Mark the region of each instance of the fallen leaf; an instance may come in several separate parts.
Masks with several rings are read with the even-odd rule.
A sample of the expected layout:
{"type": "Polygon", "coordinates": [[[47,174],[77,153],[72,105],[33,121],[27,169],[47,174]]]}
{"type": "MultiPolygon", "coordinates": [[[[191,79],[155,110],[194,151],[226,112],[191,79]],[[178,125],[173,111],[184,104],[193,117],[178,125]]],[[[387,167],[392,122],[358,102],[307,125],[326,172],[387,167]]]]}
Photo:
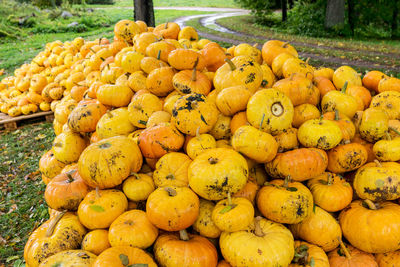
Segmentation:
{"type": "Polygon", "coordinates": [[[14,204],[10,207],[10,211],[9,209],[8,214],[9,214],[16,210],[17,208],[18,210],[18,206],[15,204],[14,204]]]}
{"type": "Polygon", "coordinates": [[[35,136],[35,140],[38,140],[46,138],[46,135],[42,134],[39,134],[36,138],[35,136]]]}

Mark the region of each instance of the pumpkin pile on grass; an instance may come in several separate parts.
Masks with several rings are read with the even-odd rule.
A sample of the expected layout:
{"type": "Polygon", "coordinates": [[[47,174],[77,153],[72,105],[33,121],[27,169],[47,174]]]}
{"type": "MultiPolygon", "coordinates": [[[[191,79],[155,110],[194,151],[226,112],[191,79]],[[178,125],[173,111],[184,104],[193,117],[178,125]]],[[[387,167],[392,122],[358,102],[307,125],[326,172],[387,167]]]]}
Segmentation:
{"type": "Polygon", "coordinates": [[[85,41],[79,38],[70,43],[52,42],[32,61],[1,82],[6,91],[19,87],[21,76],[30,77],[30,89],[34,77],[44,78],[41,98],[57,89],[61,92],[52,106],[55,112],[54,129],[56,136],[52,148],[40,159],[40,169],[46,184],[45,197],[52,217],[32,233],[25,247],[25,259],[29,267],[79,264],[83,266],[245,266],[400,266],[400,132],[400,89],[398,80],[377,71],[368,72],[363,78],[349,66],[316,69],[298,57],[297,51],[289,44],[274,40],[266,42],[261,50],[245,43],[225,49],[206,39],[199,40],[195,28],[189,27],[181,28],[172,22],[151,28],[140,22],[124,20],[116,23],[114,40],[85,41]]]}

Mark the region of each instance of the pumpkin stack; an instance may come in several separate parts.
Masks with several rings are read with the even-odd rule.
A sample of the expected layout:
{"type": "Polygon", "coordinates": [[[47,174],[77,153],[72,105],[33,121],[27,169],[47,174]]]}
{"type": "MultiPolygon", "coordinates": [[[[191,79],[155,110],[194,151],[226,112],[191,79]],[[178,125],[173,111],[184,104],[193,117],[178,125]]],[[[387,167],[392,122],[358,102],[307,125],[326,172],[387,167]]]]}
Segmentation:
{"type": "MultiPolygon", "coordinates": [[[[199,40],[196,30],[191,27],[181,28],[172,21],[152,28],[140,21],[122,20],[115,25],[115,36],[111,44],[106,38],[94,41],[52,42],[26,69],[36,68],[49,74],[46,88],[61,88],[63,98],[51,106],[55,112],[54,129],[56,136],[52,148],[40,160],[40,167],[46,187],[45,198],[50,210],[50,219],[32,233],[25,247],[25,260],[29,266],[48,266],[65,263],[83,266],[383,266],[400,266],[400,163],[400,89],[398,80],[377,71],[368,72],[363,78],[349,66],[317,69],[299,58],[296,50],[290,44],[275,40],[266,42],[261,50],[245,43],[225,49],[206,39],[199,40]],[[65,54],[63,64],[44,64],[65,54]],[[48,68],[56,65],[59,72],[55,76],[48,68]]],[[[17,77],[8,77],[1,82],[2,87],[13,87],[17,77]]]]}

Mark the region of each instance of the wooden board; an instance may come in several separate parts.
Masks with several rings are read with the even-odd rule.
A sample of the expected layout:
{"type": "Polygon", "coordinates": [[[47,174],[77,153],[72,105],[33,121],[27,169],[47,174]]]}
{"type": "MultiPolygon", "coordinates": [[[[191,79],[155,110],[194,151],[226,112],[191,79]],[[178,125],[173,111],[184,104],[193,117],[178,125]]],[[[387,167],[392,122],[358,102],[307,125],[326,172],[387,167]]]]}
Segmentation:
{"type": "Polygon", "coordinates": [[[53,121],[54,117],[53,112],[51,111],[47,111],[43,112],[40,112],[28,115],[24,115],[15,117],[12,117],[6,114],[2,113],[0,113],[0,125],[4,126],[5,129],[9,130],[13,130],[17,128],[18,126],[18,122],[29,120],[37,118],[44,117],[46,121],[51,122],[53,121]]]}

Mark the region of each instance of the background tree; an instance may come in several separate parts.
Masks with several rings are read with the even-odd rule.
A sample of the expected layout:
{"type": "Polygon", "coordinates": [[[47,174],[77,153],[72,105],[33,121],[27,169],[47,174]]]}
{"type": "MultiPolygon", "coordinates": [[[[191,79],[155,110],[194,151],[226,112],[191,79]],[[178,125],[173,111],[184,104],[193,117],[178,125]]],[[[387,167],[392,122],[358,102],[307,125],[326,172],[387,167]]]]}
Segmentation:
{"type": "Polygon", "coordinates": [[[327,0],[326,14],[325,19],[325,27],[330,28],[339,24],[344,24],[345,20],[345,0],[327,0]]]}
{"type": "Polygon", "coordinates": [[[145,22],[149,26],[150,26],[154,27],[155,25],[154,13],[153,2],[152,0],[134,0],[134,19],[137,20],[141,20],[145,22]]]}

